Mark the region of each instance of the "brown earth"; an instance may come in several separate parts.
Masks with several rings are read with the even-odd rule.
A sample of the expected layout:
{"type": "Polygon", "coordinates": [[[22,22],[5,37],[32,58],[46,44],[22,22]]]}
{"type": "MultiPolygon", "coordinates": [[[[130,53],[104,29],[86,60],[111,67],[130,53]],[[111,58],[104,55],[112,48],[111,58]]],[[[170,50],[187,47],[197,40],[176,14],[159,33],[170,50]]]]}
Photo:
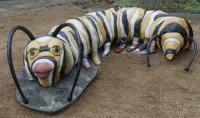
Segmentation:
{"type": "MultiPolygon", "coordinates": [[[[47,33],[49,29],[53,26],[63,22],[68,19],[76,16],[80,16],[84,14],[84,10],[70,5],[61,5],[59,6],[43,7],[31,9],[21,9],[13,11],[8,11],[0,12],[0,29],[1,27],[0,36],[0,81],[0,118],[44,118],[50,116],[60,118],[105,118],[169,118],[167,117],[174,118],[196,118],[200,116],[200,60],[198,54],[190,72],[182,71],[190,55],[191,51],[187,51],[177,57],[173,62],[169,62],[164,59],[161,52],[152,55],[152,68],[145,68],[145,56],[137,55],[132,53],[119,55],[111,53],[107,59],[102,60],[103,63],[98,67],[99,69],[98,74],[96,79],[79,99],[67,109],[55,114],[46,114],[30,110],[21,106],[15,99],[15,85],[11,78],[7,63],[6,54],[6,45],[8,33],[12,26],[19,25],[27,26],[35,35],[39,35],[47,33]]],[[[17,33],[16,39],[14,45],[14,59],[16,67],[16,70],[21,70],[22,66],[22,54],[26,41],[22,33],[17,33]]],[[[195,36],[198,40],[198,44],[200,44],[200,35],[198,29],[200,29],[200,22],[196,18],[192,23],[194,30],[195,36]]]]}

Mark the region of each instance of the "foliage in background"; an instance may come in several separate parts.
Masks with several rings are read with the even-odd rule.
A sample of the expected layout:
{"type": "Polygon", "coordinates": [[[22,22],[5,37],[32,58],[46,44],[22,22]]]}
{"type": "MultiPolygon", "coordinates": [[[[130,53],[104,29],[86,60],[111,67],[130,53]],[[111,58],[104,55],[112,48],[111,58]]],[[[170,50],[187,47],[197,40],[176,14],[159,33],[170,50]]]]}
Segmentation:
{"type": "Polygon", "coordinates": [[[200,0],[115,0],[115,4],[119,5],[120,6],[135,6],[142,7],[148,9],[162,9],[167,11],[171,11],[186,12],[196,13],[200,13],[200,0]]]}

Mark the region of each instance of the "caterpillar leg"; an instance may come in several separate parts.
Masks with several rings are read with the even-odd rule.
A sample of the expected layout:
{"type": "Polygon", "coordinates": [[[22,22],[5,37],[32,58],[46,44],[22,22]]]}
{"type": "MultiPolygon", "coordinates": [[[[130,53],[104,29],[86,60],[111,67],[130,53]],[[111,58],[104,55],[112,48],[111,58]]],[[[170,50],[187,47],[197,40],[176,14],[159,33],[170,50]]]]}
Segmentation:
{"type": "Polygon", "coordinates": [[[138,37],[134,37],[132,43],[132,44],[127,50],[127,52],[130,52],[134,50],[138,47],[139,43],[139,38],[138,37]]]}
{"type": "Polygon", "coordinates": [[[94,38],[94,40],[92,40],[92,46],[91,44],[92,49],[92,53],[90,54],[92,54],[92,58],[93,62],[97,65],[100,65],[101,63],[100,58],[99,60],[98,46],[97,40],[94,38]]]}
{"type": "Polygon", "coordinates": [[[103,58],[107,57],[110,52],[110,48],[111,44],[109,41],[108,43],[106,43],[104,47],[104,51],[102,55],[103,58]]]}
{"type": "Polygon", "coordinates": [[[96,48],[92,50],[92,58],[93,62],[97,65],[100,65],[101,63],[100,58],[99,60],[98,49],[96,48]]]}
{"type": "Polygon", "coordinates": [[[89,69],[91,66],[89,62],[87,57],[85,56],[84,55],[82,62],[83,67],[87,69],[89,69]]]}
{"type": "Polygon", "coordinates": [[[120,53],[125,49],[126,45],[126,40],[124,39],[122,39],[120,45],[120,46],[115,49],[114,50],[115,53],[119,54],[120,53]]]}
{"type": "MultiPolygon", "coordinates": [[[[140,45],[139,46],[137,49],[136,48],[134,52],[137,54],[146,55],[147,54],[147,50],[148,42],[140,45]]],[[[149,53],[151,54],[155,52],[156,43],[157,42],[153,41],[150,47],[149,53]]]]}

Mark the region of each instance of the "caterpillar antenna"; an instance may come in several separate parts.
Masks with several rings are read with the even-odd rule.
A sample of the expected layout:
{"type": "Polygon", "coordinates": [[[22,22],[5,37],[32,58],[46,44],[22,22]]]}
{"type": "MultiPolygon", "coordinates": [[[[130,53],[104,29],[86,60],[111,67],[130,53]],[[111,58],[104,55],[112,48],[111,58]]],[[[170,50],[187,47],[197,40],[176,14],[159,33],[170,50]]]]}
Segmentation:
{"type": "Polygon", "coordinates": [[[73,25],[69,23],[62,23],[64,24],[60,24],[55,30],[52,34],[52,36],[56,37],[60,30],[65,27],[67,26],[71,28],[72,28],[73,32],[74,30],[75,35],[74,39],[75,38],[77,43],[79,47],[79,57],[78,62],[76,68],[76,72],[75,79],[73,83],[72,87],[68,96],[68,101],[70,102],[73,98],[73,94],[78,81],[81,68],[82,61],[83,55],[83,45],[82,45],[80,36],[76,27],[73,25]]]}
{"type": "Polygon", "coordinates": [[[191,39],[193,46],[193,52],[191,57],[187,65],[186,65],[184,70],[186,71],[190,71],[189,70],[193,62],[197,52],[197,43],[195,39],[191,38],[191,39]]]}
{"type": "Polygon", "coordinates": [[[17,88],[22,98],[24,103],[27,104],[28,104],[29,101],[28,98],[24,97],[26,96],[24,95],[22,90],[18,81],[18,78],[17,78],[13,64],[12,53],[12,44],[14,35],[17,30],[21,30],[22,31],[26,34],[27,34],[30,39],[30,40],[34,40],[35,38],[31,32],[29,30],[22,26],[17,26],[13,27],[10,31],[8,36],[7,47],[7,56],[8,62],[12,77],[17,88]]]}
{"type": "Polygon", "coordinates": [[[150,48],[153,41],[156,40],[159,35],[154,35],[156,36],[152,36],[150,39],[150,43],[149,41],[147,48],[147,52],[146,65],[147,67],[151,67],[150,58],[150,48]]]}

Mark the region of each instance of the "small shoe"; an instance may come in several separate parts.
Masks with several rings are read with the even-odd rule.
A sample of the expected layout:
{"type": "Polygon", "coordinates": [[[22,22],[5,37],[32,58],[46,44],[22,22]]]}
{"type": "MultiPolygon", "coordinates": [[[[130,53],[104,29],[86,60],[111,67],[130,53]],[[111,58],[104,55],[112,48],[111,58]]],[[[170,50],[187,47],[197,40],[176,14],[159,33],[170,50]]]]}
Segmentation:
{"type": "Polygon", "coordinates": [[[110,53],[106,54],[104,52],[101,56],[102,58],[106,58],[109,54],[110,53]]]}
{"type": "Polygon", "coordinates": [[[91,68],[91,67],[90,63],[89,63],[87,58],[83,58],[83,62],[82,63],[83,67],[87,69],[91,68]]]}
{"type": "Polygon", "coordinates": [[[124,52],[122,51],[126,48],[117,47],[119,48],[114,49],[114,51],[116,54],[120,54],[122,52],[124,52]]]}
{"type": "Polygon", "coordinates": [[[83,66],[86,70],[87,69],[91,68],[91,65],[89,64],[83,64],[83,66]]]}
{"type": "Polygon", "coordinates": [[[144,44],[139,45],[139,47],[137,47],[141,50],[143,50],[147,49],[148,45],[148,43],[144,43],[144,44]]]}
{"type": "Polygon", "coordinates": [[[125,51],[130,52],[131,52],[135,50],[137,48],[135,46],[131,46],[125,51]]]}

